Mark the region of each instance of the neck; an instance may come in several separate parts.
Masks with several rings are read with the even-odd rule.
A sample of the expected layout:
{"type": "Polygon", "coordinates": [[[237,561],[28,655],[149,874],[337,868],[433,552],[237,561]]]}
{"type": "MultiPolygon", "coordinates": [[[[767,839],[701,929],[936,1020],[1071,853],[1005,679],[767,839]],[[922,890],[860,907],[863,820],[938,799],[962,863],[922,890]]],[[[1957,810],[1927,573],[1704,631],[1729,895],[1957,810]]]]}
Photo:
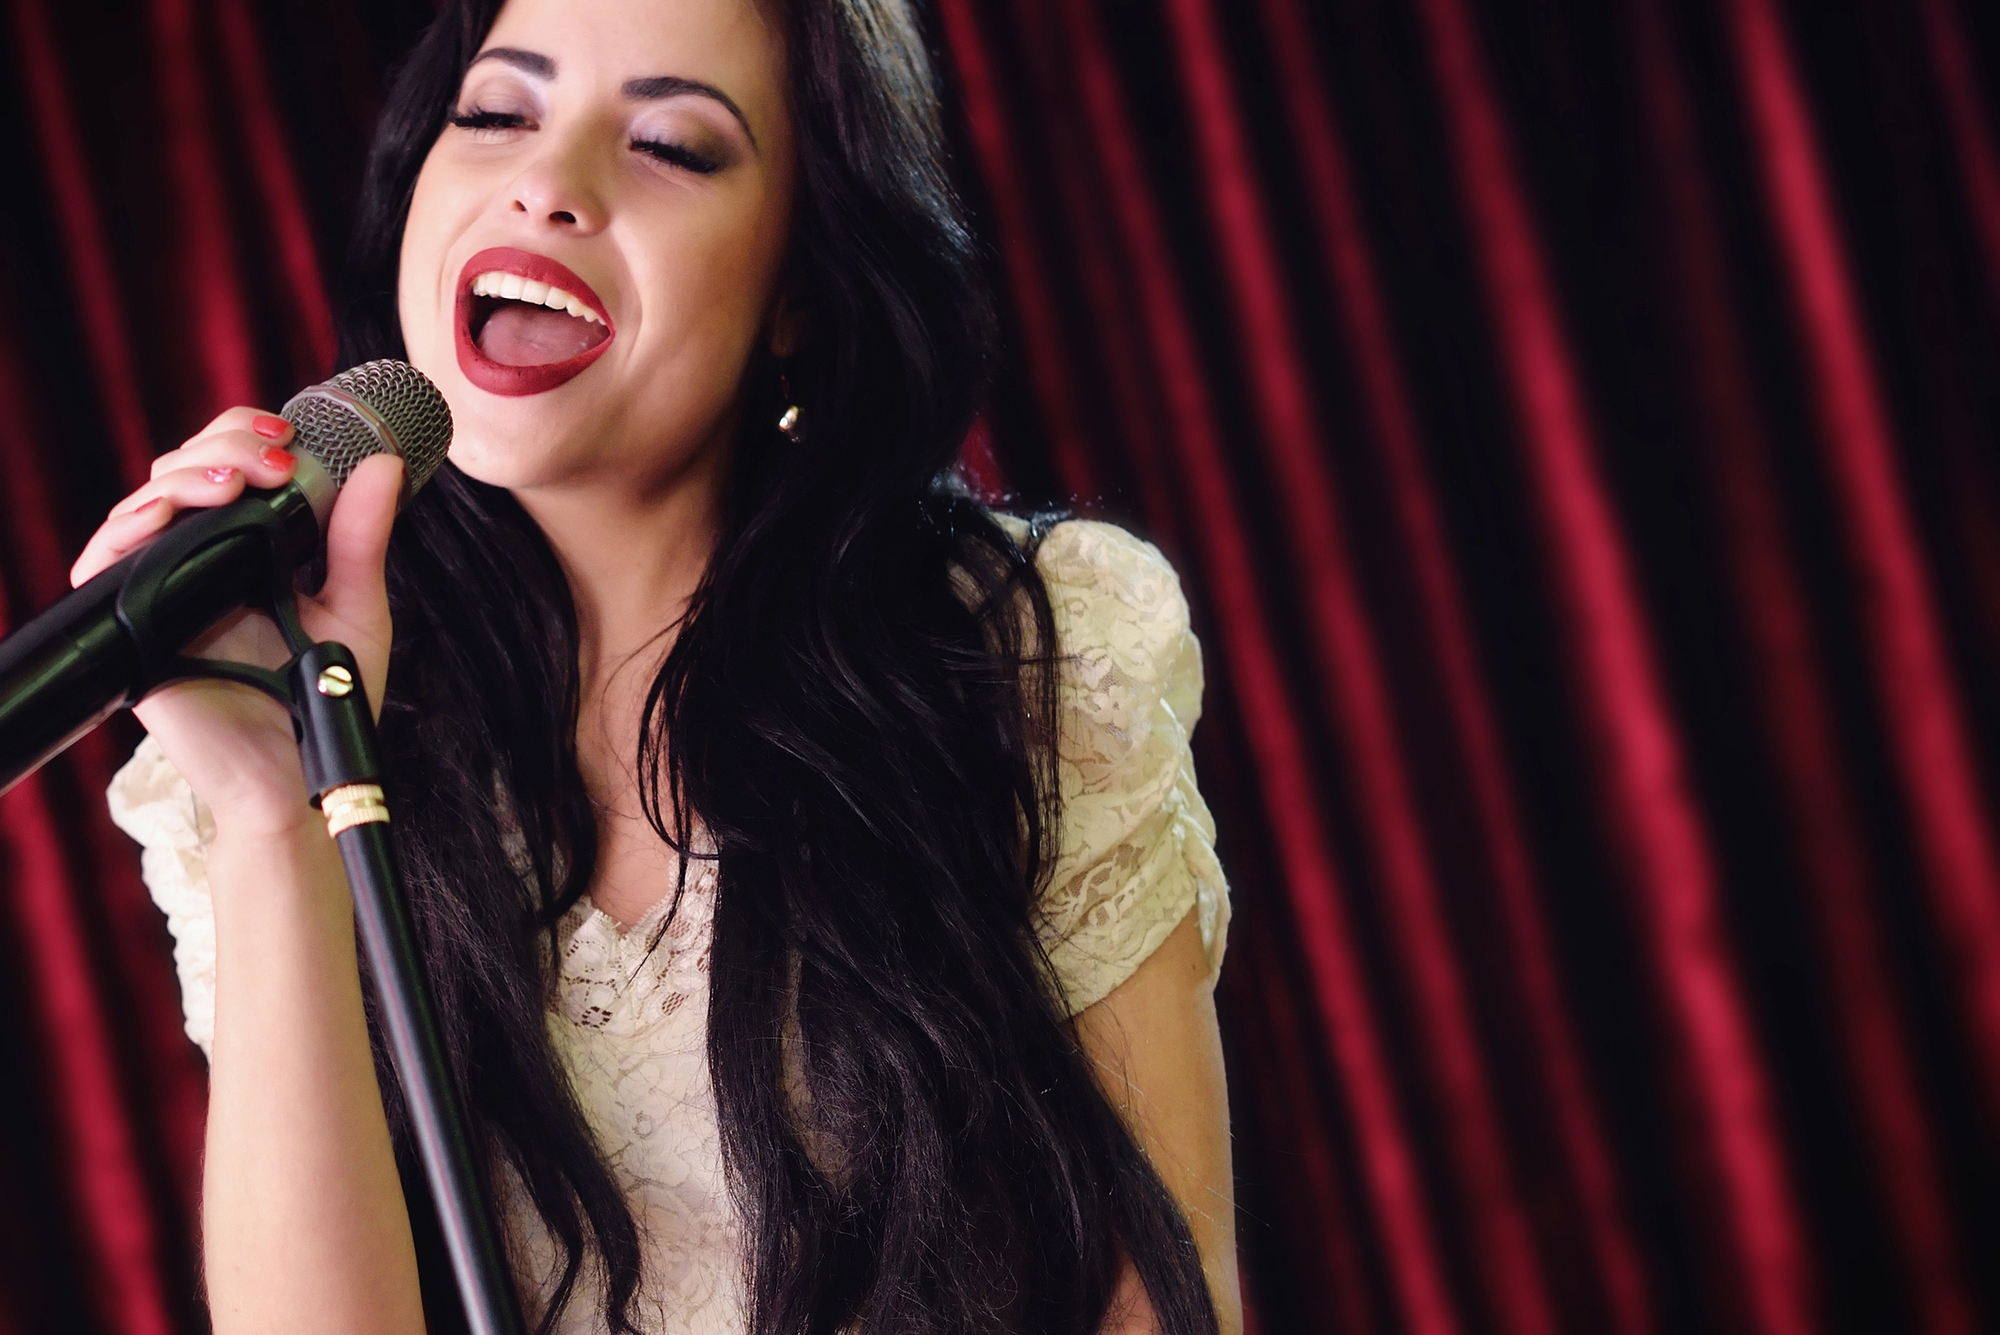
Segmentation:
{"type": "Polygon", "coordinates": [[[580,775],[598,811],[598,855],[590,893],[597,906],[629,926],[672,884],[678,858],[647,826],[640,803],[637,761],[640,719],[646,694],[667,654],[719,540],[731,452],[724,432],[713,442],[666,478],[598,477],[551,487],[516,489],[513,494],[546,535],[568,579],[577,616],[580,686],[576,741],[580,775]]]}
{"type": "Polygon", "coordinates": [[[664,486],[646,490],[625,482],[517,491],[516,496],[548,539],[568,579],[578,619],[580,672],[587,696],[597,694],[636,657],[655,664],[671,645],[673,634],[703,576],[720,533],[726,459],[711,456],[664,486]]]}
{"type": "Polygon", "coordinates": [[[604,817],[601,877],[623,861],[615,849],[629,842],[653,844],[640,816],[635,765],[641,712],[648,688],[671,646],[720,536],[729,451],[710,450],[670,479],[649,487],[628,477],[544,488],[517,489],[514,494],[549,540],[570,584],[577,617],[581,696],[576,738],[579,765],[588,790],[604,817]]]}

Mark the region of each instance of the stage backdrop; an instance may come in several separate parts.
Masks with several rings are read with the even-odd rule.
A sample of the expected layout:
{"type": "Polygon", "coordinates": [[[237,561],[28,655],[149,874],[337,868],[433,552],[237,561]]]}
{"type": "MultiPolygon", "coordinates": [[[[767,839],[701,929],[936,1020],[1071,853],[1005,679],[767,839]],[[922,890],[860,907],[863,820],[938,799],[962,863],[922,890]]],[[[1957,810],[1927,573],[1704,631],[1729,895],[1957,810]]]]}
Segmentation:
{"type": "MultiPolygon", "coordinates": [[[[2000,1321],[2000,463],[1994,458],[2000,301],[1999,13],[1951,0],[937,0],[930,17],[962,174],[1008,305],[1009,361],[972,457],[990,484],[1133,524],[1174,558],[1196,609],[1211,681],[1197,747],[1238,905],[1224,981],[1247,1295],[1263,1332],[1971,1331],[2000,1321]]],[[[0,620],[15,625],[64,591],[66,566],[104,509],[166,449],[227,404],[271,404],[330,369],[330,284],[385,67],[429,14],[424,0],[9,0],[0,94],[0,620]]],[[[181,1033],[166,936],[98,795],[135,735],[128,723],[99,735],[0,803],[0,1330],[160,1334],[201,1329],[193,1228],[204,1067],[181,1033]]]]}

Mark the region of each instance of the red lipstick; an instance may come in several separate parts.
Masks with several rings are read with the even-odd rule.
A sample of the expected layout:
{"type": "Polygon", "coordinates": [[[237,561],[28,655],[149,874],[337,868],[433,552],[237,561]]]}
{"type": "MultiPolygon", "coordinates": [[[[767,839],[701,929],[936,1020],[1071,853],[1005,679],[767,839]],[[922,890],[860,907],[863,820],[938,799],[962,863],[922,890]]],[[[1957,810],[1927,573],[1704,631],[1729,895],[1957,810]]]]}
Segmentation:
{"type": "Polygon", "coordinates": [[[603,302],[587,283],[565,266],[549,258],[512,247],[497,247],[478,252],[467,261],[458,280],[456,306],[456,349],[459,368],[474,386],[496,395],[515,397],[542,393],[568,382],[594,362],[612,343],[617,333],[603,302]],[[603,320],[607,336],[585,351],[559,362],[528,366],[507,365],[488,358],[473,338],[472,325],[476,310],[472,286],[479,274],[493,271],[513,274],[565,290],[590,307],[603,320]]]}

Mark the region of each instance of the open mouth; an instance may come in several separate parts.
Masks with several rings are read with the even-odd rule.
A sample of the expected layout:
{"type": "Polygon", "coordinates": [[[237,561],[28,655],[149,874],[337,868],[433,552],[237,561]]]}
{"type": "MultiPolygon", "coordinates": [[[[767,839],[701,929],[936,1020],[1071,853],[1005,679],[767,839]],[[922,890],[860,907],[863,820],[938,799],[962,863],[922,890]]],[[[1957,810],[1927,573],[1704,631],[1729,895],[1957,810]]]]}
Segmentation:
{"type": "Polygon", "coordinates": [[[457,305],[457,351],[461,369],[473,384],[496,394],[516,396],[541,393],[568,381],[589,366],[609,345],[616,334],[598,297],[580,277],[549,258],[513,248],[492,248],[472,257],[461,272],[457,305]]]}

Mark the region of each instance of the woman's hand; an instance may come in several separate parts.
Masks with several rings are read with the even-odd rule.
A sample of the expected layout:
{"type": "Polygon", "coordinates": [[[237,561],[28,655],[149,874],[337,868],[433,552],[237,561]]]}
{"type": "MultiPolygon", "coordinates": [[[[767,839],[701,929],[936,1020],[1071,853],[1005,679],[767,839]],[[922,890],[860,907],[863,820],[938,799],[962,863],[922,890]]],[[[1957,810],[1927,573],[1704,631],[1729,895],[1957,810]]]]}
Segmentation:
{"type": "MultiPolygon", "coordinates": [[[[220,834],[253,840],[289,832],[312,816],[290,721],[278,703],[243,685],[198,679],[175,684],[151,693],[134,711],[215,816],[220,834]]],[[[288,450],[292,426],[277,416],[242,407],[226,410],[182,447],[155,460],[151,480],[115,506],[72,567],[72,585],[81,584],[158,535],[180,510],[228,504],[247,486],[274,488],[291,480],[297,461],[288,450]]],[[[338,640],[355,653],[371,704],[378,709],[385,683],[391,629],[382,567],[402,480],[402,462],[390,455],[363,460],[338,494],[327,533],[327,579],[317,596],[298,596],[300,624],[315,641],[338,640]]],[[[187,650],[192,654],[278,667],[289,657],[275,624],[260,614],[243,610],[226,618],[187,650]]]]}

